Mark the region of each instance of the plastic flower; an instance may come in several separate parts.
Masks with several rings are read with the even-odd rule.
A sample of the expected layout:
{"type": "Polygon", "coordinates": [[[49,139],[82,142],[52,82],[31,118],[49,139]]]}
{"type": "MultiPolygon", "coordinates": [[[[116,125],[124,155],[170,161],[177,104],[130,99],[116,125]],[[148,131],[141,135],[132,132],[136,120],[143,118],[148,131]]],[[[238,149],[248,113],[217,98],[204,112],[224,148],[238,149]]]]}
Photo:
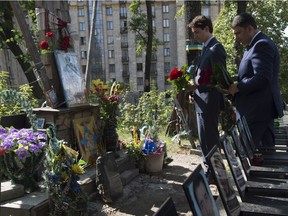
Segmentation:
{"type": "Polygon", "coordinates": [[[43,50],[48,50],[49,46],[49,42],[45,40],[41,42],[40,45],[40,49],[43,50]]]}
{"type": "Polygon", "coordinates": [[[67,51],[68,48],[70,48],[70,36],[67,35],[65,36],[61,39],[60,48],[63,50],[67,51]]]}
{"type": "Polygon", "coordinates": [[[172,69],[169,75],[170,82],[171,81],[172,81],[182,76],[183,76],[184,73],[176,67],[177,68],[172,69]]]}
{"type": "Polygon", "coordinates": [[[84,174],[84,170],[83,167],[82,167],[77,164],[73,164],[71,168],[74,173],[79,174],[84,174]]]}

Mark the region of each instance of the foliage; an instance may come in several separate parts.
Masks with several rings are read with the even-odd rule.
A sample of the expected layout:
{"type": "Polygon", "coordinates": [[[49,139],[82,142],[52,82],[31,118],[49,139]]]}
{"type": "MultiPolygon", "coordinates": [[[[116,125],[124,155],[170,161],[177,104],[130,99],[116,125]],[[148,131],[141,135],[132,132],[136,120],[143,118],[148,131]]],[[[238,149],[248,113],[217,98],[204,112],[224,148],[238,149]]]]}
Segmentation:
{"type": "Polygon", "coordinates": [[[67,213],[67,215],[78,215],[77,213],[82,211],[86,213],[86,207],[87,199],[81,190],[78,180],[80,179],[80,175],[84,174],[84,167],[86,166],[86,162],[78,159],[78,152],[68,147],[63,140],[57,140],[55,132],[55,126],[50,126],[47,130],[47,134],[49,137],[49,144],[47,154],[45,177],[45,181],[48,187],[48,190],[50,197],[54,204],[54,208],[52,210],[52,215],[58,215],[60,211],[63,213],[67,213]]]}
{"type": "MultiPolygon", "coordinates": [[[[1,104],[4,108],[5,109],[7,105],[5,104],[15,104],[15,103],[19,104],[20,107],[23,108],[26,113],[28,118],[29,118],[32,129],[35,131],[37,126],[36,125],[36,116],[33,112],[32,107],[33,109],[31,102],[28,100],[20,93],[14,90],[3,90],[1,91],[0,92],[0,101],[3,102],[3,106],[1,102],[1,104]]],[[[19,111],[20,113],[20,109],[19,107],[19,111]]],[[[12,112],[10,115],[13,114],[12,112]]]]}
{"type": "Polygon", "coordinates": [[[131,129],[132,126],[136,126],[137,128],[141,128],[144,126],[150,127],[149,126],[155,125],[155,120],[159,125],[163,126],[167,125],[171,112],[171,107],[173,107],[173,98],[171,97],[172,91],[159,92],[156,88],[153,84],[150,92],[144,92],[139,98],[138,102],[129,102],[128,98],[129,92],[126,92],[123,98],[125,100],[120,105],[119,128],[125,128],[131,129]]]}
{"type": "Polygon", "coordinates": [[[181,92],[182,91],[189,91],[189,82],[191,79],[191,75],[188,73],[187,72],[188,67],[187,65],[183,65],[180,70],[177,68],[172,69],[170,72],[168,79],[168,81],[172,83],[174,91],[177,93],[181,92]]]}
{"type": "MultiPolygon", "coordinates": [[[[134,34],[135,32],[135,37],[137,46],[136,47],[136,51],[138,54],[142,52],[143,48],[147,47],[147,41],[148,37],[147,35],[148,27],[147,16],[144,12],[140,10],[141,5],[141,1],[137,0],[133,0],[129,6],[129,10],[132,14],[132,15],[129,21],[129,28],[134,34]]],[[[161,40],[158,39],[153,36],[157,33],[155,32],[157,31],[153,30],[152,49],[153,52],[157,51],[157,45],[158,45],[162,44],[161,40]]]]}
{"type": "MultiPolygon", "coordinates": [[[[272,38],[275,42],[279,49],[280,57],[281,60],[280,65],[280,72],[279,77],[282,95],[284,100],[288,102],[288,88],[286,84],[288,80],[288,62],[283,60],[288,58],[288,39],[287,35],[284,35],[284,31],[287,26],[288,20],[288,16],[285,9],[288,5],[288,1],[282,1],[272,0],[262,1],[256,0],[258,1],[247,1],[247,12],[252,13],[256,20],[259,29],[272,38]]],[[[224,6],[219,15],[218,18],[214,23],[215,29],[214,33],[219,41],[223,44],[226,50],[227,54],[227,68],[230,75],[237,75],[237,70],[234,59],[235,55],[234,50],[234,37],[230,27],[233,19],[237,13],[237,1],[225,1],[224,6]]]]}

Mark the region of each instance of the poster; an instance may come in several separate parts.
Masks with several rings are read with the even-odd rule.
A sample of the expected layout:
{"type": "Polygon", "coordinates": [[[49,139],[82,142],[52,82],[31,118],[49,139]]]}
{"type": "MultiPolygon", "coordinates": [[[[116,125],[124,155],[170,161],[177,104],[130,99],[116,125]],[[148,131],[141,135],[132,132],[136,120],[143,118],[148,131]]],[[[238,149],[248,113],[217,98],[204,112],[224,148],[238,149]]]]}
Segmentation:
{"type": "Polygon", "coordinates": [[[71,107],[81,105],[87,103],[86,98],[84,92],[85,88],[84,77],[81,71],[77,56],[75,52],[66,52],[58,50],[55,50],[54,52],[56,63],[61,81],[63,89],[64,96],[68,107],[71,107]]]}

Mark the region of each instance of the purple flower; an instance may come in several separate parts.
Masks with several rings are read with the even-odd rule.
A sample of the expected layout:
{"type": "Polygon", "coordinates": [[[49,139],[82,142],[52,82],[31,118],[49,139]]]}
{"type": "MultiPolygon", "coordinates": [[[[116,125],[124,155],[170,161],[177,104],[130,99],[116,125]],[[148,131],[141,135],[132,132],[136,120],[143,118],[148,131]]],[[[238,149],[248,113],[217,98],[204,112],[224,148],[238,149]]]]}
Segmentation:
{"type": "Polygon", "coordinates": [[[7,136],[5,140],[3,141],[2,146],[7,150],[13,150],[14,145],[13,138],[8,136],[7,136]]]}
{"type": "Polygon", "coordinates": [[[21,139],[19,141],[18,139],[18,144],[22,144],[23,146],[27,146],[28,144],[27,140],[21,139]]]}
{"type": "Polygon", "coordinates": [[[4,134],[8,134],[7,133],[6,129],[1,127],[0,130],[0,135],[4,134]]]}
{"type": "Polygon", "coordinates": [[[40,149],[38,145],[30,144],[29,147],[29,151],[32,152],[37,153],[41,150],[40,149]]]}
{"type": "Polygon", "coordinates": [[[19,159],[21,160],[25,160],[29,153],[28,152],[25,148],[19,148],[16,150],[16,154],[17,154],[19,159]]]}
{"type": "Polygon", "coordinates": [[[18,130],[17,129],[12,127],[12,128],[9,129],[9,133],[11,134],[12,133],[18,132],[18,130]]]}
{"type": "Polygon", "coordinates": [[[46,146],[46,142],[38,142],[39,149],[40,148],[44,148],[42,147],[46,146]]]}
{"type": "Polygon", "coordinates": [[[47,140],[47,136],[46,133],[40,132],[39,131],[37,139],[42,140],[47,140]]]}

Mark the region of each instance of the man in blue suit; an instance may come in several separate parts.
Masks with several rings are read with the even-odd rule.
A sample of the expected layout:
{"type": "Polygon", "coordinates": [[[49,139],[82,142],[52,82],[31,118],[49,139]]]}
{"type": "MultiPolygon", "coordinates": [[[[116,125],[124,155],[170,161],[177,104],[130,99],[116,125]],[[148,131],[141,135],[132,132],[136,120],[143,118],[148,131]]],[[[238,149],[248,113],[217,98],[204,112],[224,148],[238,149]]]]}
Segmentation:
{"type": "Polygon", "coordinates": [[[266,35],[257,29],[257,25],[253,17],[247,13],[243,13],[236,16],[233,21],[231,26],[237,42],[241,43],[242,45],[247,46],[238,69],[238,82],[230,86],[229,91],[234,97],[234,103],[240,117],[245,116],[256,148],[260,146],[274,146],[274,119],[283,116],[283,109],[278,78],[279,68],[279,52],[274,42],[266,35]]]}
{"type": "Polygon", "coordinates": [[[214,146],[220,146],[219,139],[218,122],[220,110],[224,107],[224,95],[211,86],[203,78],[210,72],[215,70],[216,64],[222,68],[226,68],[226,52],[221,43],[219,43],[213,34],[212,20],[204,16],[196,16],[188,26],[190,27],[195,39],[198,42],[203,44],[203,48],[201,54],[200,59],[195,71],[195,79],[190,81],[192,91],[195,104],[199,139],[201,149],[204,157],[208,156],[207,155],[214,146]]]}

